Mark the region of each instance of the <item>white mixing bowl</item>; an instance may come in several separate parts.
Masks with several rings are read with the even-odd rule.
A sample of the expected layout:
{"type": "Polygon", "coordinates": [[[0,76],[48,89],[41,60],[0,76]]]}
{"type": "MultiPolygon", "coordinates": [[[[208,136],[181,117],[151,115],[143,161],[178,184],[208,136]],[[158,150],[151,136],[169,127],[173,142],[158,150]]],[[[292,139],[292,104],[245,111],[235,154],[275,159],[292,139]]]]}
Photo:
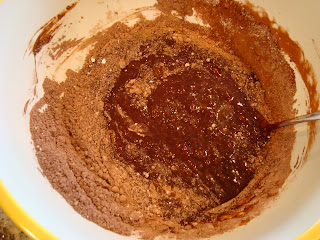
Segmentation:
{"type": "MultiPolygon", "coordinates": [[[[64,239],[68,240],[95,239],[129,239],[104,229],[85,219],[72,209],[60,195],[52,188],[47,179],[42,176],[34,153],[28,126],[28,117],[24,115],[24,106],[31,94],[33,86],[35,68],[33,55],[25,52],[34,33],[45,23],[68,5],[74,2],[69,0],[15,0],[7,1],[3,0],[0,4],[0,205],[15,222],[30,236],[35,239],[64,239]]],[[[308,153],[305,163],[302,168],[292,174],[286,184],[278,199],[259,216],[246,225],[224,234],[212,237],[212,239],[277,239],[281,240],[290,239],[320,239],[320,130],[319,122],[315,141],[308,153]]],[[[254,0],[254,5],[262,6],[280,25],[287,29],[291,37],[301,45],[306,57],[313,66],[320,86],[320,0],[303,1],[299,0],[254,0]]],[[[109,6],[124,14],[136,7],[149,6],[155,3],[150,0],[117,0],[109,1],[109,6]]],[[[302,125],[297,127],[299,131],[293,154],[293,162],[305,156],[304,147],[308,147],[308,125],[302,125]]],[[[79,1],[84,7],[78,14],[86,14],[96,21],[96,17],[106,12],[105,6],[107,1],[100,1],[100,6],[94,1],[79,1]]],[[[297,102],[301,102],[309,98],[301,80],[298,84],[297,102]]],[[[296,104],[300,114],[306,113],[308,107],[296,104]]],[[[320,93],[319,85],[316,90],[320,93]]]]}

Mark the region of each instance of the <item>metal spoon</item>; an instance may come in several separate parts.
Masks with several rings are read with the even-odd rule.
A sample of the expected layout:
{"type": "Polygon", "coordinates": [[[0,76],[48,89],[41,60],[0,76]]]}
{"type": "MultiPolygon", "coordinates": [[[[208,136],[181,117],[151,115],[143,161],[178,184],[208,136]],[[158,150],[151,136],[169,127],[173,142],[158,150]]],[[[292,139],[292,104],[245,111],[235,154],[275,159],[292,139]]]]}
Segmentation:
{"type": "Polygon", "coordinates": [[[312,121],[316,120],[320,120],[320,111],[318,111],[312,113],[300,116],[292,119],[279,122],[272,124],[269,125],[269,130],[272,131],[278,128],[284,127],[290,125],[292,125],[300,123],[312,121]]]}

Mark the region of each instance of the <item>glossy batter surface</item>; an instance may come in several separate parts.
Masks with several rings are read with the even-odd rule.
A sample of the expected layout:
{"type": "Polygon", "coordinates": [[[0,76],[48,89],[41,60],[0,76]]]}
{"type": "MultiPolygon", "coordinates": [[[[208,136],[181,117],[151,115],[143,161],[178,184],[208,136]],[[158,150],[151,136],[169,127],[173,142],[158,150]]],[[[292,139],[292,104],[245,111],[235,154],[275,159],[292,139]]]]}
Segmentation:
{"type": "Polygon", "coordinates": [[[256,149],[265,141],[266,136],[264,128],[267,122],[247,101],[246,96],[232,78],[229,73],[207,61],[201,69],[187,67],[192,63],[192,59],[187,59],[191,52],[182,51],[175,58],[159,54],[145,57],[140,60],[131,61],[127,67],[123,69],[112,90],[105,101],[105,108],[110,116],[110,129],[114,130],[116,151],[121,156],[123,161],[134,166],[137,171],[155,181],[159,178],[166,178],[170,185],[182,184],[188,187],[207,188],[206,194],[214,197],[217,205],[226,202],[234,197],[246,186],[253,176],[254,170],[249,167],[251,158],[256,155],[256,149]],[[174,71],[177,67],[176,65],[183,65],[187,66],[183,71],[163,77],[164,68],[174,71]],[[160,170],[156,168],[158,161],[167,165],[172,171],[168,174],[161,174],[160,170]],[[182,183],[176,183],[171,177],[181,177],[182,183]],[[151,73],[153,77],[145,78],[146,73],[151,73]]]}

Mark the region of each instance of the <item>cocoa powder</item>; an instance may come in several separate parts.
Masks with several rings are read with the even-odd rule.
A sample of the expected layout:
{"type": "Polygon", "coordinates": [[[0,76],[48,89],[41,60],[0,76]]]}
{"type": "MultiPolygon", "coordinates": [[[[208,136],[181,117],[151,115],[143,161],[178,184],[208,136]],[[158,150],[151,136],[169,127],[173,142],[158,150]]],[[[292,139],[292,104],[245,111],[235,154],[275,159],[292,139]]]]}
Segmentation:
{"type": "MultiPolygon", "coordinates": [[[[125,72],[132,61],[140,61],[147,57],[161,53],[171,58],[176,58],[181,52],[189,54],[179,59],[172,68],[160,62],[151,69],[144,63],[138,69],[140,75],[126,84],[125,89],[129,96],[134,96],[134,106],[142,108],[148,104],[150,94],[171,76],[192,69],[199,71],[210,65],[228,73],[238,87],[245,95],[251,107],[255,109],[269,122],[292,118],[295,87],[294,74],[282,55],[275,38],[266,26],[258,22],[240,5],[232,1],[220,1],[211,2],[193,1],[186,3],[182,1],[160,0],[157,6],[164,14],[152,21],[142,20],[131,28],[121,23],[117,23],[94,37],[96,44],[87,57],[84,67],[78,72],[68,71],[66,81],[59,84],[49,79],[43,83],[45,95],[31,110],[30,129],[41,169],[52,185],[79,214],[102,227],[123,235],[129,235],[134,231],[140,230],[139,234],[146,239],[162,235],[180,239],[208,237],[247,223],[261,212],[268,202],[274,198],[290,173],[290,159],[294,138],[293,126],[278,130],[270,135],[268,139],[255,146],[245,161],[253,175],[237,195],[225,201],[219,200],[219,195],[205,189],[207,185],[186,184],[186,179],[173,173],[179,168],[179,164],[166,164],[166,161],[155,161],[150,164],[150,172],[145,169],[138,170],[134,163],[130,163],[118,152],[123,150],[133,154],[141,154],[137,149],[138,143],[127,144],[124,150],[116,145],[117,133],[111,126],[114,120],[110,114],[109,99],[121,73],[125,72]],[[212,28],[202,27],[171,16],[171,10],[176,10],[182,17],[192,13],[193,7],[212,28]],[[153,174],[153,170],[157,172],[156,178],[153,174]]],[[[234,143],[241,143],[244,149],[248,149],[247,137],[241,135],[243,131],[238,131],[234,143]]],[[[148,134],[143,125],[133,125],[131,131],[143,137],[148,134]]],[[[129,121],[126,113],[119,110],[120,115],[129,121]]],[[[220,128],[214,123],[211,130],[220,128]]]]}

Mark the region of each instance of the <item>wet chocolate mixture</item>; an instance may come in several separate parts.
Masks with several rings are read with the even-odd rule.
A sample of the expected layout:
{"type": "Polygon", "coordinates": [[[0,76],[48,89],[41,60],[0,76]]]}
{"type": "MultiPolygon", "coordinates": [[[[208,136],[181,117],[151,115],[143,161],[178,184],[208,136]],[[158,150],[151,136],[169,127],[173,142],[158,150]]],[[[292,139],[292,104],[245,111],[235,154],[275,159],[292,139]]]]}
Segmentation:
{"type": "MultiPolygon", "coordinates": [[[[188,66],[194,63],[196,58],[191,49],[186,49],[173,58],[160,53],[132,61],[123,69],[112,90],[108,95],[105,101],[105,109],[108,114],[110,129],[114,130],[116,150],[124,162],[134,165],[136,170],[142,174],[147,174],[149,179],[155,180],[160,177],[165,178],[169,184],[173,186],[179,184],[169,177],[163,174],[156,168],[157,162],[162,162],[171,169],[170,175],[180,177],[184,186],[193,187],[209,197],[213,197],[218,205],[235,197],[248,183],[253,178],[254,170],[249,167],[249,161],[266,139],[265,127],[268,123],[261,114],[252,107],[239,87],[227,71],[209,61],[205,63],[201,69],[194,69],[188,66]],[[163,68],[167,68],[171,71],[181,66],[187,66],[185,70],[167,77],[163,77],[163,68]],[[150,68],[153,74],[153,78],[142,78],[145,70],[150,68]],[[144,88],[144,95],[139,86],[144,88]],[[138,82],[137,78],[146,80],[138,82]]],[[[176,41],[166,41],[173,45],[176,41]]]]}

